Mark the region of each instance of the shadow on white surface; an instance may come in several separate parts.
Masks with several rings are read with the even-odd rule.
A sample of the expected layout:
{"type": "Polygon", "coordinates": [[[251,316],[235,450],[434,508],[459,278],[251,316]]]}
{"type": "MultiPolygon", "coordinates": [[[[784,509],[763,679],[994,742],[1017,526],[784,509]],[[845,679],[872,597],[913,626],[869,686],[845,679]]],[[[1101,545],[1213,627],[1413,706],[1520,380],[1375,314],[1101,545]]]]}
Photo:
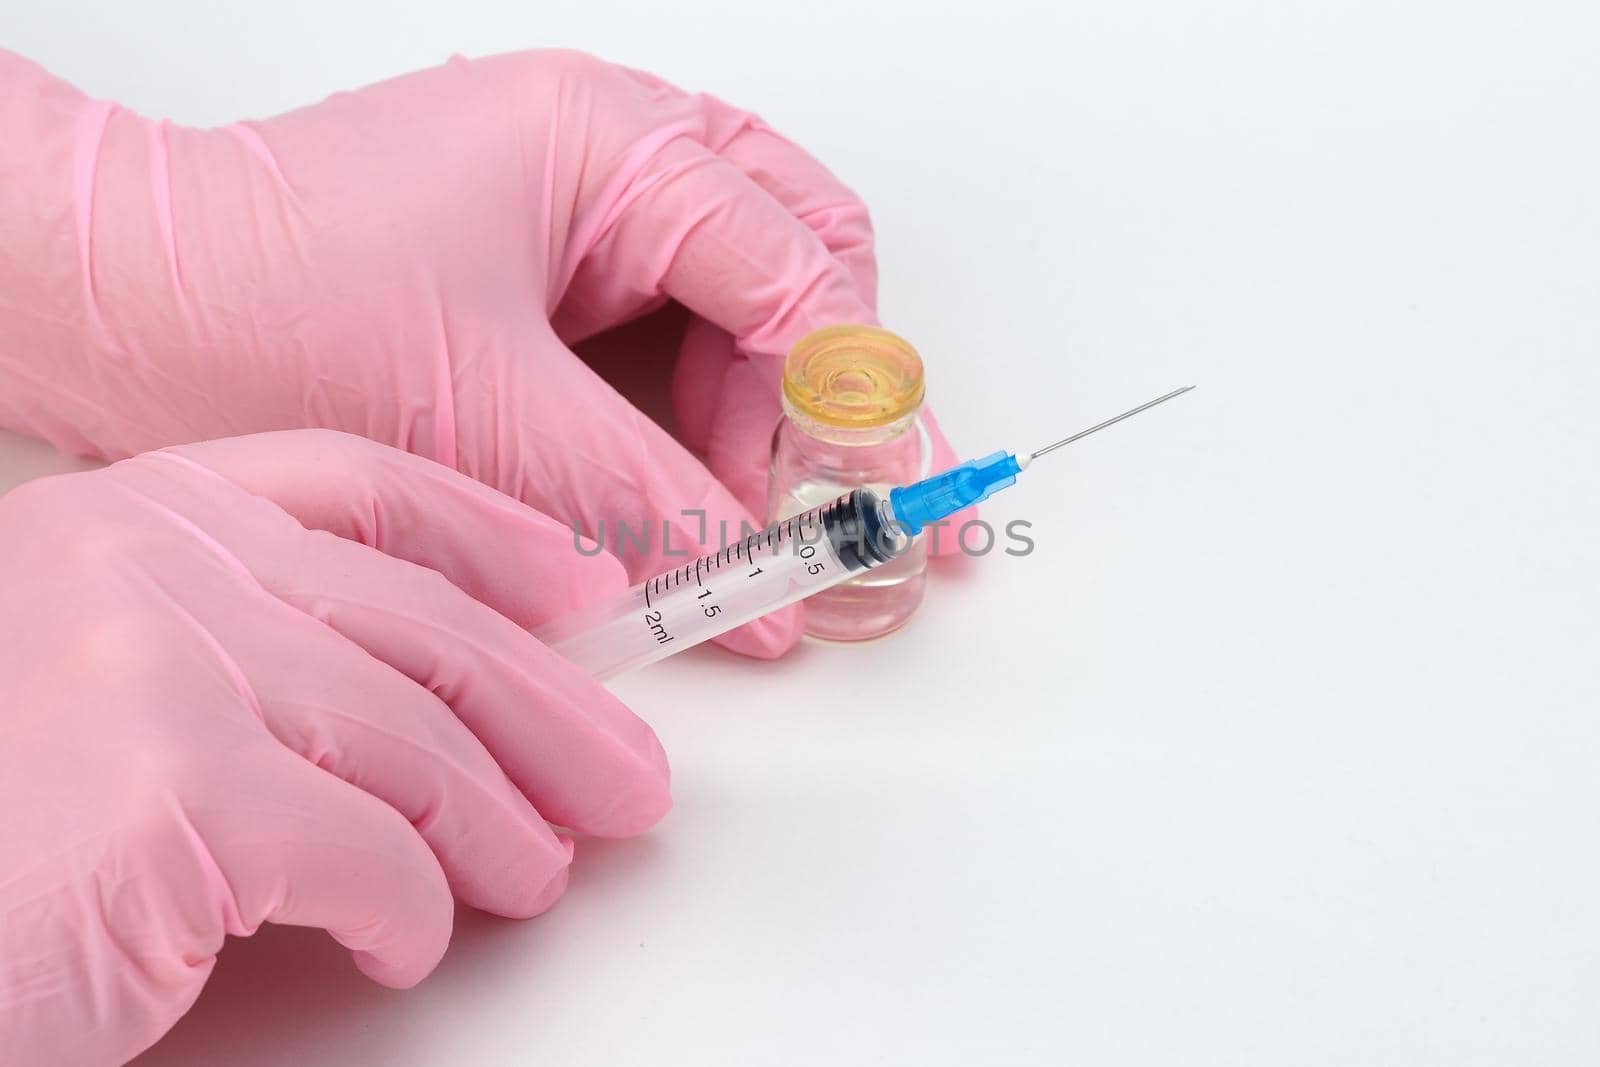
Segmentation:
{"type": "MultiPolygon", "coordinates": [[[[211,978],[193,1008],[155,1045],[132,1062],[142,1067],[225,1063],[239,1067],[256,1065],[438,1062],[438,1052],[429,1052],[432,1024],[441,1014],[472,1016],[473,992],[501,982],[536,983],[551,991],[559,987],[565,946],[583,942],[588,924],[605,921],[606,908],[575,906],[574,894],[592,899],[638,886],[658,859],[652,838],[627,841],[581,840],[567,896],[547,915],[528,921],[508,920],[458,906],[451,944],[437,971],[411,991],[389,990],[369,980],[356,969],[347,951],[320,929],[265,925],[251,938],[228,938],[211,978]]],[[[584,988],[573,988],[560,995],[586,996],[584,988]]]]}

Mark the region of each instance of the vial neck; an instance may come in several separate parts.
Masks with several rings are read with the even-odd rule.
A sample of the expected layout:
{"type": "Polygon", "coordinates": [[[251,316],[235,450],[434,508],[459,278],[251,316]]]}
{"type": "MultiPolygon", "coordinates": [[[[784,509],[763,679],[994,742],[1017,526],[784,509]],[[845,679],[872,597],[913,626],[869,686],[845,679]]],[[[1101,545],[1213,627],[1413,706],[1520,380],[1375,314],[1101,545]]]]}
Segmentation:
{"type": "Polygon", "coordinates": [[[794,408],[785,398],[784,408],[786,416],[792,425],[806,436],[832,445],[855,447],[883,444],[902,437],[915,426],[920,407],[914,408],[893,421],[870,427],[842,427],[822,422],[794,408]]]}

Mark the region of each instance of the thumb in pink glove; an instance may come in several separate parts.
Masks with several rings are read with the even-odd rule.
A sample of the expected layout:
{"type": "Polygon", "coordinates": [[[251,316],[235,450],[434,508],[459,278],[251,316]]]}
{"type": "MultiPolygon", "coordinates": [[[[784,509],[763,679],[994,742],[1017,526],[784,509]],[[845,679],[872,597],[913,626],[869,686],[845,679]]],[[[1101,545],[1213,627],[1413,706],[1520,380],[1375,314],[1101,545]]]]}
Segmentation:
{"type": "Polygon", "coordinates": [[[610,694],[529,636],[524,629],[626,585],[617,560],[576,553],[566,527],[441,466],[346,435],[302,430],[196,445],[26,485],[0,499],[0,850],[0,1051],[8,1063],[119,1063],[155,1041],[194,1001],[227,934],[248,935],[263,921],[325,927],[371,977],[391,986],[410,986],[434,968],[450,936],[453,898],[508,917],[539,914],[564,891],[573,844],[548,823],[591,835],[632,835],[652,826],[669,808],[666,760],[652,732],[610,694]]]}

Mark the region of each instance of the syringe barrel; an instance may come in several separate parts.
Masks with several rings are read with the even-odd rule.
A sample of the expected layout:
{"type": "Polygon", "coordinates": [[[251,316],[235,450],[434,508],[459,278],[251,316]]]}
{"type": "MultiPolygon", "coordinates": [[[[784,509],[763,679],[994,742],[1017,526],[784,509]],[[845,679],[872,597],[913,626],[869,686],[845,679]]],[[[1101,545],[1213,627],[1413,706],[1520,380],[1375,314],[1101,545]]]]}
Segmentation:
{"type": "Polygon", "coordinates": [[[552,621],[534,633],[542,642],[602,680],[672,655],[820,591],[900,555],[911,543],[883,497],[869,489],[857,489],[821,506],[777,522],[710,555],[700,557],[630,588],[627,592],[552,621]]]}

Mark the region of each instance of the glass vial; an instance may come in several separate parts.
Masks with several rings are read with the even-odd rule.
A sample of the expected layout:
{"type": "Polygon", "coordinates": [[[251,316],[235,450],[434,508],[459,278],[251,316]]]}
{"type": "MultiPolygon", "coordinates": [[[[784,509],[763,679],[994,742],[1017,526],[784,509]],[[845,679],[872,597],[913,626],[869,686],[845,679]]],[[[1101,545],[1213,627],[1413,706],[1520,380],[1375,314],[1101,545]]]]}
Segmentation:
{"type": "MultiPolygon", "coordinates": [[[[923,363],[913,346],[890,331],[863,325],[841,325],[816,331],[801,339],[787,356],[782,385],[784,417],[773,437],[768,517],[773,520],[823,504],[856,487],[867,486],[882,493],[930,474],[931,444],[918,419],[924,393],[923,363]]],[[[923,599],[926,578],[927,544],[920,536],[904,556],[806,600],[807,633],[830,640],[862,640],[886,634],[904,624],[923,599]]]]}

